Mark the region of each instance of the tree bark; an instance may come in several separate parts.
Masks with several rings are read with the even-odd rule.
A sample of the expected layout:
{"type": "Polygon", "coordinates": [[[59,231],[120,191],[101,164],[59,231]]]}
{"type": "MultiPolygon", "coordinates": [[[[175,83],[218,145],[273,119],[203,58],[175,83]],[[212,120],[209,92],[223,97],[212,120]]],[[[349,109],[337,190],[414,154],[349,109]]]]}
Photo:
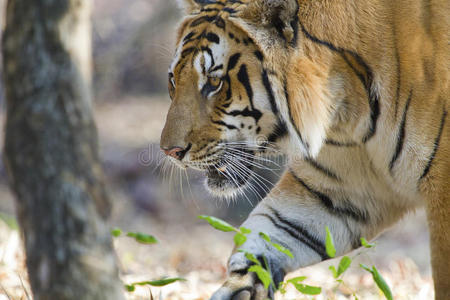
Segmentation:
{"type": "Polygon", "coordinates": [[[110,210],[110,206],[103,179],[102,169],[99,161],[97,135],[91,109],[91,65],[90,0],[47,0],[43,1],[9,0],[7,6],[6,26],[3,43],[4,74],[7,104],[7,113],[5,151],[5,160],[12,188],[16,195],[19,221],[24,234],[28,272],[35,299],[123,299],[123,286],[119,279],[110,235],[106,220],[110,210]]]}

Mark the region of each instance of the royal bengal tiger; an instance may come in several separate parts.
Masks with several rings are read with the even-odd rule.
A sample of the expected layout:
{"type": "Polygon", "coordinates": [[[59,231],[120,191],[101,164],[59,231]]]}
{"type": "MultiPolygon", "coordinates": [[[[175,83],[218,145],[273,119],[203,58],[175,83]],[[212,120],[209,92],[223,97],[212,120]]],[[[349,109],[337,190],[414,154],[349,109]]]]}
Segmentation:
{"type": "MultiPolygon", "coordinates": [[[[256,156],[281,151],[287,156],[286,170],[277,184],[252,212],[242,226],[253,230],[242,248],[268,260],[270,269],[277,284],[287,272],[328,259],[325,247],[325,225],[329,226],[334,237],[338,256],[360,247],[360,237],[372,238],[406,214],[423,205],[427,212],[432,254],[432,263],[436,299],[450,300],[450,130],[448,116],[450,92],[450,0],[184,0],[186,15],[179,28],[175,55],[168,74],[171,104],[161,139],[161,149],[180,167],[206,170],[208,189],[214,194],[227,197],[241,191],[252,177],[256,156]],[[260,231],[268,234],[272,240],[283,245],[293,253],[294,259],[266,246],[258,235],[260,231]]],[[[234,252],[228,262],[229,278],[211,299],[265,299],[273,296],[273,290],[266,291],[253,273],[246,271],[251,264],[241,252],[234,252]]]]}

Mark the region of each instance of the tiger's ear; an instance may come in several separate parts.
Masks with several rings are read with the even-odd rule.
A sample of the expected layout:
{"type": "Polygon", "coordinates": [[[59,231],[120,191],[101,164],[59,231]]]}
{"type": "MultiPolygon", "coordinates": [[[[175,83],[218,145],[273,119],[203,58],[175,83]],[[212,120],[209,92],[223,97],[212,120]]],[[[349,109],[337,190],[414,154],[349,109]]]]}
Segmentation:
{"type": "Polygon", "coordinates": [[[297,26],[294,20],[297,16],[299,6],[297,0],[255,0],[250,2],[238,11],[239,17],[250,25],[262,26],[269,29],[274,30],[284,37],[287,42],[291,42],[294,38],[295,33],[293,26],[297,26]]]}
{"type": "Polygon", "coordinates": [[[209,4],[213,4],[217,2],[213,0],[177,0],[178,6],[183,9],[188,14],[190,14],[198,12],[201,10],[202,6],[209,4]]]}

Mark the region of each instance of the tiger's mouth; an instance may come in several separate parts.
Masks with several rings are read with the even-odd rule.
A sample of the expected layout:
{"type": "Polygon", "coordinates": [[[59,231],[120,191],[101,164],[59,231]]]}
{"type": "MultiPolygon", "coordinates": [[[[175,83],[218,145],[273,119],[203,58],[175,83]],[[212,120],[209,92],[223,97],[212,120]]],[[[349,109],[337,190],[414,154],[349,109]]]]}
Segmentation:
{"type": "Polygon", "coordinates": [[[206,170],[206,174],[207,178],[206,183],[207,189],[214,195],[224,197],[234,196],[236,193],[241,192],[246,185],[250,180],[252,176],[252,160],[246,157],[244,162],[241,158],[237,157],[230,159],[220,160],[220,162],[210,166],[206,170]]]}

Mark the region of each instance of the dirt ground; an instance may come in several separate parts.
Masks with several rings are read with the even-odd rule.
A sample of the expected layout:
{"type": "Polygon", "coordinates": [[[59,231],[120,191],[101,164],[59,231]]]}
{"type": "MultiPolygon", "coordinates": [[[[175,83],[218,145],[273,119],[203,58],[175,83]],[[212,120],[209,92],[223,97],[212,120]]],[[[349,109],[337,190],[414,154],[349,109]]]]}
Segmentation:
{"type": "MultiPolygon", "coordinates": [[[[168,277],[183,277],[187,281],[175,283],[161,288],[138,287],[133,293],[124,292],[129,299],[160,299],[206,299],[222,284],[226,274],[226,261],[233,244],[231,235],[216,231],[195,217],[200,214],[215,215],[226,219],[237,225],[244,218],[249,208],[241,209],[239,203],[225,203],[209,197],[201,186],[202,174],[190,173],[190,186],[186,186],[186,179],[174,176],[168,182],[163,180],[165,171],[158,167],[161,158],[158,153],[157,145],[168,104],[166,97],[156,98],[131,98],[118,102],[112,102],[96,107],[96,115],[100,137],[103,161],[111,192],[111,198],[114,205],[111,226],[121,228],[125,231],[137,231],[155,235],[160,243],[153,245],[142,245],[126,237],[115,238],[114,242],[120,267],[121,277],[125,283],[168,277]],[[178,192],[184,182],[184,193],[178,192]]],[[[359,262],[377,266],[391,288],[395,299],[433,299],[433,293],[428,244],[428,234],[424,212],[420,210],[406,217],[399,223],[376,240],[376,247],[360,254],[344,277],[345,285],[337,286],[328,269],[329,264],[337,265],[338,258],[298,271],[288,276],[309,276],[305,283],[323,287],[322,294],[314,297],[302,295],[290,288],[285,296],[277,295],[276,299],[355,299],[351,294],[356,293],[359,299],[383,299],[370,274],[358,268],[359,262]]],[[[0,217],[0,299],[31,299],[25,267],[25,260],[19,232],[5,223],[0,217]]],[[[0,212],[7,215],[14,214],[13,199],[7,187],[4,170],[0,167],[0,212]]]]}

